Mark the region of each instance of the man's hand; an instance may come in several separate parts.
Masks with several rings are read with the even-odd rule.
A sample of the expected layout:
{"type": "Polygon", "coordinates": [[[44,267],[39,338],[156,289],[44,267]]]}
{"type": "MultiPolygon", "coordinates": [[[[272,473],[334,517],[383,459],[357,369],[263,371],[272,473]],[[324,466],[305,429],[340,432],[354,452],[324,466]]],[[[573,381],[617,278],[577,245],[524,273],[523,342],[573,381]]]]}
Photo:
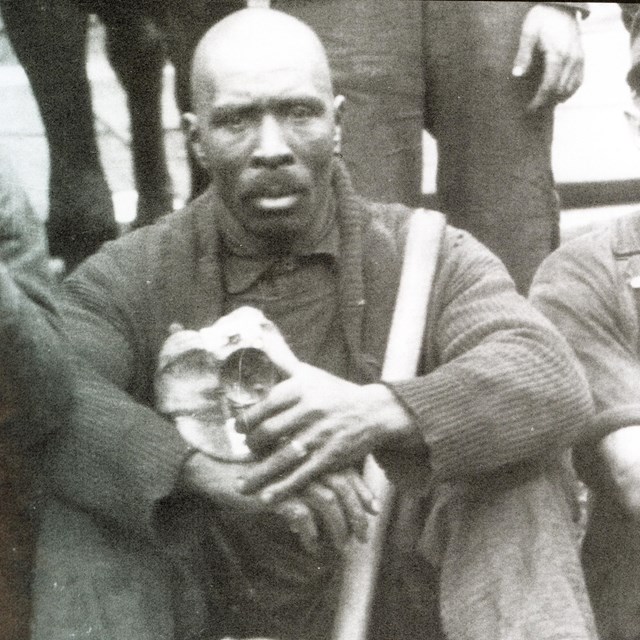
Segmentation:
{"type": "Polygon", "coordinates": [[[421,440],[408,413],[385,386],[377,384],[362,386],[344,380],[312,366],[300,363],[292,373],[291,377],[275,386],[264,400],[247,410],[239,421],[239,426],[247,435],[247,444],[260,455],[270,453],[247,474],[242,489],[244,493],[250,494],[261,488],[260,497],[265,502],[277,501],[294,494],[328,472],[344,469],[359,465],[367,455],[379,447],[392,446],[401,448],[419,446],[421,440]]]}
{"type": "Polygon", "coordinates": [[[609,470],[609,474],[616,488],[619,501],[631,516],[640,519],[640,426],[630,426],[615,431],[603,439],[599,446],[603,458],[609,470]]]}
{"type": "Polygon", "coordinates": [[[297,497],[286,498],[273,505],[273,510],[287,520],[292,531],[298,535],[303,546],[310,552],[315,552],[327,544],[322,542],[328,537],[328,543],[340,553],[352,535],[361,543],[367,540],[369,522],[367,515],[376,515],[379,511],[377,501],[358,473],[353,468],[341,472],[327,473],[318,482],[313,482],[297,497]]]}
{"type": "Polygon", "coordinates": [[[531,72],[537,55],[541,55],[543,62],[543,69],[539,86],[535,95],[526,109],[531,112],[567,100],[581,85],[583,77],[584,57],[578,20],[571,10],[544,4],[537,4],[528,13],[523,23],[518,51],[514,63],[512,74],[516,77],[522,77],[531,72]]]}
{"type": "Polygon", "coordinates": [[[377,514],[377,504],[374,496],[356,471],[351,469],[338,473],[329,473],[319,480],[310,484],[303,492],[274,504],[267,505],[256,497],[243,495],[239,490],[243,478],[254,463],[234,463],[218,461],[196,452],[186,463],[183,480],[187,488],[205,497],[221,508],[228,508],[256,514],[277,513],[287,522],[291,530],[298,535],[302,545],[308,552],[315,553],[328,543],[340,552],[349,538],[353,535],[360,541],[366,540],[368,524],[367,514],[377,514]]]}

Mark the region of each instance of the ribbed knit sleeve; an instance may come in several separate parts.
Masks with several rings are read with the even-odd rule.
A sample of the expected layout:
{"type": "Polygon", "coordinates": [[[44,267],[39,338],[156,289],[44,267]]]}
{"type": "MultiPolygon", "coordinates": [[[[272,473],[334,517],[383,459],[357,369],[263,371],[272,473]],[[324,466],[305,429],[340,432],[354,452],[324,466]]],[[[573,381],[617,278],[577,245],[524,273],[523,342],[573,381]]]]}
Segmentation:
{"type": "Polygon", "coordinates": [[[51,458],[51,477],[57,493],[110,524],[141,535],[153,535],[154,516],[158,502],[173,491],[188,449],[173,425],[163,419],[145,404],[146,389],[151,377],[149,363],[152,356],[146,346],[145,333],[153,329],[148,321],[153,294],[147,290],[151,282],[145,271],[148,260],[142,243],[137,244],[135,239],[112,244],[79,267],[67,280],[62,310],[69,348],[75,355],[77,364],[75,408],[67,429],[59,437],[51,458]]]}
{"type": "Polygon", "coordinates": [[[640,424],[640,369],[638,313],[634,297],[639,295],[630,284],[639,273],[640,253],[617,262],[612,250],[612,228],[605,228],[576,239],[562,247],[543,262],[532,284],[531,297],[533,302],[559,329],[567,338],[584,368],[592,391],[596,412],[595,419],[585,425],[574,454],[576,467],[582,479],[596,489],[600,484],[610,482],[607,478],[610,473],[597,449],[597,445],[600,439],[617,429],[640,424]]]}
{"type": "Polygon", "coordinates": [[[2,364],[0,375],[0,434],[3,450],[9,445],[19,448],[27,448],[39,443],[60,424],[69,408],[70,396],[69,382],[54,298],[52,292],[53,288],[47,262],[48,257],[43,225],[36,217],[24,193],[4,164],[0,176],[0,360],[2,364]]]}
{"type": "Polygon", "coordinates": [[[531,300],[559,329],[571,344],[585,370],[593,394],[597,420],[590,423],[584,433],[584,439],[600,438],[614,429],[634,423],[616,424],[616,420],[606,420],[606,416],[626,413],[640,419],[640,360],[638,352],[638,321],[633,289],[624,274],[624,266],[619,268],[612,252],[611,229],[606,228],[579,238],[564,246],[543,262],[532,285],[531,300]]]}
{"type": "Polygon", "coordinates": [[[445,241],[429,317],[425,349],[436,366],[429,375],[391,385],[398,397],[411,412],[428,448],[431,469],[437,481],[471,478],[503,466],[550,455],[551,451],[571,444],[592,412],[592,404],[585,380],[568,345],[544,317],[517,293],[503,265],[485,248],[467,234],[450,230],[445,241]]]}

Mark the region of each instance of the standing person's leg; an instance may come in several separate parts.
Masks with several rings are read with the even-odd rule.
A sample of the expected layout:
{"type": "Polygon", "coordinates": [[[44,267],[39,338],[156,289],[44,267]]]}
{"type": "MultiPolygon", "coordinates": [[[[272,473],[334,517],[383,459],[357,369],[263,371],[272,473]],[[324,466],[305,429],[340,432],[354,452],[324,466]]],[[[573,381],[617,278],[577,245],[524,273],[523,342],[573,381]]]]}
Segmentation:
{"type": "Polygon", "coordinates": [[[638,578],[640,567],[640,538],[636,519],[621,506],[611,487],[599,487],[591,493],[588,524],[582,547],[582,561],[589,595],[597,623],[599,636],[603,640],[617,640],[640,637],[640,612],[638,605],[640,598],[640,584],[638,578]]]}
{"type": "Polygon", "coordinates": [[[511,74],[524,17],[534,3],[522,2],[429,2],[424,3],[423,40],[426,64],[426,125],[437,137],[439,150],[438,183],[439,206],[447,213],[451,224],[468,230],[502,258],[521,291],[526,292],[538,264],[557,245],[559,213],[551,166],[551,146],[553,130],[553,110],[549,109],[533,114],[526,114],[525,107],[535,92],[537,78],[515,79],[511,74]]]}
{"type": "Polygon", "coordinates": [[[415,205],[420,201],[422,162],[422,119],[423,87],[420,37],[422,2],[414,0],[395,2],[388,0],[272,0],[271,6],[298,17],[314,29],[327,48],[333,73],[335,92],[347,97],[343,126],[343,154],[351,173],[356,190],[362,195],[374,200],[415,205]]]}
{"type": "MultiPolygon", "coordinates": [[[[246,6],[245,0],[191,0],[187,2],[170,2],[161,4],[159,19],[166,35],[169,57],[175,69],[175,90],[178,109],[183,114],[192,111],[190,80],[192,58],[198,43],[206,31],[229,14],[246,6]]],[[[210,178],[207,173],[199,164],[193,154],[189,144],[187,147],[187,155],[191,176],[191,199],[197,197],[209,186],[210,178]]]]}

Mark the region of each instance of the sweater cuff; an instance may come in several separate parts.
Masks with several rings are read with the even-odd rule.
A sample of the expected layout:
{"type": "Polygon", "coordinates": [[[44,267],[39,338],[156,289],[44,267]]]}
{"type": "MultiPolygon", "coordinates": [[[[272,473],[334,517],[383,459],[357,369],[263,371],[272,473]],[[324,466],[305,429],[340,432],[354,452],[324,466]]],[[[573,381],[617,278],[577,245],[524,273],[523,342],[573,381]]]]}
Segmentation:
{"type": "Polygon", "coordinates": [[[404,405],[410,408],[411,413],[416,417],[416,424],[430,453],[430,466],[433,474],[437,481],[447,480],[465,469],[466,464],[461,464],[460,453],[465,447],[470,448],[467,440],[469,436],[464,429],[458,428],[467,420],[463,405],[460,401],[460,391],[457,384],[448,382],[436,371],[430,378],[427,385],[425,380],[418,379],[389,383],[389,386],[404,405]],[[437,417],[433,415],[433,407],[437,407],[437,417]]]}
{"type": "MultiPolygon", "coordinates": [[[[514,442],[492,442],[488,444],[487,428],[478,428],[478,423],[487,420],[487,410],[478,410],[478,398],[469,398],[469,391],[461,381],[444,370],[436,370],[426,377],[390,383],[390,387],[416,418],[416,424],[429,451],[430,468],[435,482],[455,480],[477,476],[514,461],[514,442]]],[[[508,416],[501,416],[501,421],[508,420],[508,416]]],[[[506,407],[501,407],[502,411],[510,412],[506,407]]],[[[498,434],[493,433],[492,438],[498,434]]]]}
{"type": "MultiPolygon", "coordinates": [[[[139,498],[139,504],[147,506],[148,512],[143,520],[150,525],[150,532],[153,537],[157,534],[156,523],[157,511],[162,503],[179,489],[184,466],[193,453],[193,449],[180,435],[177,429],[170,423],[166,423],[166,427],[163,431],[162,435],[152,441],[147,438],[143,438],[137,442],[130,442],[127,450],[131,456],[130,464],[145,468],[148,472],[141,477],[139,486],[132,485],[131,489],[139,498]]],[[[134,476],[134,482],[139,478],[134,476]]]]}

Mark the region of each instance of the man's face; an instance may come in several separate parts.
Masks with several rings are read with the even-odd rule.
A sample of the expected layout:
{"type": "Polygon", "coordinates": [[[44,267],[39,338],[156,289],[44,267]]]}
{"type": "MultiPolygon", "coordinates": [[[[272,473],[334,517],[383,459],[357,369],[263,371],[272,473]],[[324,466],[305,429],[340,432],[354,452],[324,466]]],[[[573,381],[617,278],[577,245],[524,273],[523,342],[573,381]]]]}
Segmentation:
{"type": "Polygon", "coordinates": [[[225,204],[246,231],[260,238],[289,241],[301,236],[326,204],[330,191],[331,163],[335,127],[332,92],[323,73],[304,61],[293,59],[270,61],[267,56],[263,62],[230,59],[217,63],[212,74],[212,88],[199,103],[194,138],[196,152],[212,177],[225,204]]]}

